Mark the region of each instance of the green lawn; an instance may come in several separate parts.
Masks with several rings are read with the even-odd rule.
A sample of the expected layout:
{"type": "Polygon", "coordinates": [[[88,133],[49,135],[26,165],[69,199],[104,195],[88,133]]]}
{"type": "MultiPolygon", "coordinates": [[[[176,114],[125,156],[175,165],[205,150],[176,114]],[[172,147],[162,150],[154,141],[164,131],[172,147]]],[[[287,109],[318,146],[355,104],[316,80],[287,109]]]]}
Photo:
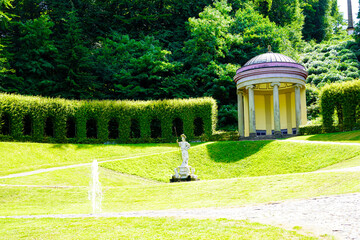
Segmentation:
{"type": "MultiPolygon", "coordinates": [[[[330,169],[360,166],[360,146],[329,145],[276,141],[238,141],[226,142],[191,143],[189,164],[195,168],[201,181],[182,183],[168,183],[174,168],[181,164],[181,155],[177,144],[88,145],[21,143],[0,143],[1,155],[0,176],[39,169],[83,163],[91,163],[94,158],[100,160],[100,178],[103,188],[102,212],[114,212],[215,207],[232,207],[280,201],[291,199],[308,198],[338,194],[360,192],[360,172],[312,172],[321,169],[330,169]]],[[[299,235],[295,232],[258,224],[221,219],[217,220],[205,220],[166,218],[119,218],[53,219],[0,219],[0,239],[100,239],[189,239],[189,234],[194,239],[316,239],[299,235]]],[[[21,177],[0,180],[0,184],[51,186],[47,187],[0,186],[0,216],[52,214],[79,214],[92,212],[91,204],[88,198],[88,188],[91,170],[90,165],[53,171],[21,177]]],[[[336,137],[345,141],[355,138],[358,131],[336,137]]],[[[309,138],[324,141],[324,136],[317,135],[309,138]]]]}
{"type": "MultiPolygon", "coordinates": [[[[360,156],[360,146],[348,146],[298,143],[279,141],[238,141],[236,142],[218,142],[200,145],[196,147],[190,148],[189,153],[190,157],[189,164],[197,170],[196,175],[203,180],[232,178],[248,176],[258,176],[293,173],[306,172],[314,171],[355,157],[360,156]]],[[[108,168],[116,171],[135,175],[159,181],[168,182],[173,173],[173,169],[181,164],[180,152],[173,152],[163,154],[139,158],[130,159],[125,161],[117,161],[101,164],[102,167],[108,168]]]]}
{"type": "MultiPolygon", "coordinates": [[[[360,192],[360,173],[335,172],[331,173],[292,174],[257,177],[251,177],[181,183],[125,186],[119,187],[103,187],[103,212],[113,212],[149,210],[195,208],[208,207],[221,207],[242,206],[248,204],[263,203],[291,199],[308,198],[336,194],[360,192]]],[[[2,186],[0,190],[0,216],[9,215],[44,214],[70,214],[91,213],[91,204],[88,198],[88,188],[83,187],[69,188],[35,188],[2,186]]]]}
{"type": "Polygon", "coordinates": [[[134,144],[112,145],[106,145],[62,144],[51,144],[29,143],[0,142],[0,157],[1,161],[0,168],[0,176],[27,171],[30,171],[38,169],[62,166],[74,164],[91,162],[95,159],[101,160],[102,159],[113,159],[144,155],[177,150],[178,146],[176,143],[172,144],[134,144]]]}
{"type": "Polygon", "coordinates": [[[202,220],[190,219],[166,218],[91,218],[83,219],[79,218],[73,219],[0,219],[0,235],[2,239],[12,240],[23,239],[109,239],[201,239],[244,239],[248,240],[252,239],[256,240],[261,239],[295,239],[308,240],[317,238],[299,234],[294,231],[289,231],[276,227],[243,221],[220,219],[215,220],[211,219],[202,220]]]}
{"type": "Polygon", "coordinates": [[[294,140],[300,140],[319,141],[323,141],[342,142],[349,142],[360,143],[360,130],[356,130],[358,131],[342,132],[330,133],[324,134],[310,135],[306,135],[289,138],[289,139],[294,140]]]}
{"type": "MultiPolygon", "coordinates": [[[[91,178],[91,165],[66,169],[59,170],[37,174],[21,177],[12,178],[4,179],[0,179],[0,184],[20,185],[59,186],[89,186],[91,178]]],[[[138,177],[133,175],[125,174],[120,173],[109,169],[103,168],[99,168],[99,175],[100,181],[103,186],[116,186],[135,185],[142,184],[140,185],[158,183],[158,182],[144,178],[138,177]]]]}
{"type": "MultiPolygon", "coordinates": [[[[198,144],[193,144],[189,151],[190,159],[188,163],[196,169],[196,173],[201,180],[221,179],[252,176],[258,176],[315,171],[340,162],[360,156],[360,146],[351,146],[312,144],[278,141],[238,141],[234,142],[213,142],[198,144]]],[[[181,154],[176,144],[146,144],[137,146],[129,145],[115,145],[110,146],[98,145],[82,146],[77,149],[76,145],[63,145],[61,155],[58,148],[53,148],[48,144],[27,144],[33,149],[28,159],[24,157],[21,161],[13,161],[12,155],[3,156],[4,162],[3,173],[22,172],[29,168],[51,167],[61,165],[67,165],[71,162],[69,156],[85,157],[82,159],[72,159],[72,163],[90,162],[97,156],[111,155],[112,159],[117,153],[119,157],[133,156],[131,158],[101,163],[100,166],[109,170],[102,180],[107,186],[117,186],[147,183],[139,180],[144,179],[155,181],[168,182],[174,173],[173,169],[181,164],[181,154]],[[46,159],[34,157],[39,151],[48,156],[46,159]],[[49,158],[57,154],[58,160],[49,158]],[[5,169],[6,165],[12,165],[11,169],[5,169]],[[125,177],[131,175],[135,177],[125,177]]],[[[69,169],[60,170],[18,178],[8,179],[0,179],[0,183],[5,184],[88,186],[90,172],[90,166],[85,166],[69,169]]],[[[24,154],[25,144],[21,144],[20,149],[24,154]]],[[[104,157],[101,161],[106,161],[104,157]]]]}

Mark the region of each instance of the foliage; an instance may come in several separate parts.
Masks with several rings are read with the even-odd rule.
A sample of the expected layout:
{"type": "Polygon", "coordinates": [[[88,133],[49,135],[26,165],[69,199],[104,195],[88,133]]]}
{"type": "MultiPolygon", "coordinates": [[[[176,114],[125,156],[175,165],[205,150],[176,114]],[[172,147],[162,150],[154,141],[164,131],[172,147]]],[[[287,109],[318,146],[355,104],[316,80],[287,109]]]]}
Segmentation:
{"type": "Polygon", "coordinates": [[[329,37],[332,30],[330,23],[331,22],[330,17],[331,4],[332,0],[305,0],[302,4],[303,12],[305,16],[305,22],[303,30],[302,29],[305,40],[309,40],[314,39],[318,42],[320,42],[325,39],[329,37]]]}
{"type": "Polygon", "coordinates": [[[333,116],[336,109],[337,115],[339,120],[340,130],[351,130],[356,127],[359,116],[358,114],[359,108],[358,106],[360,102],[360,80],[341,83],[335,83],[327,85],[322,88],[320,96],[321,104],[321,111],[323,118],[323,127],[326,132],[330,132],[334,130],[333,121],[333,116]]]}
{"type": "MultiPolygon", "coordinates": [[[[0,11],[9,17],[6,28],[0,28],[0,33],[3,37],[0,44],[0,91],[4,92],[72,99],[119,99],[148,100],[174,98],[184,98],[212,96],[223,109],[234,108],[236,100],[235,87],[232,79],[237,69],[252,57],[266,52],[268,44],[272,46],[273,51],[283,53],[298,61],[298,53],[304,47],[303,34],[306,40],[312,39],[313,24],[318,24],[327,37],[341,20],[336,4],[336,0],[306,0],[305,3],[298,0],[219,0],[215,1],[205,0],[194,1],[186,0],[177,1],[171,0],[137,1],[123,0],[102,1],[38,0],[5,0],[0,11]]],[[[314,84],[326,81],[336,81],[343,74],[333,74],[323,69],[311,69],[323,75],[309,76],[314,84]]],[[[232,115],[225,111],[220,112],[220,128],[234,128],[236,124],[232,115]]],[[[347,71],[344,78],[348,79],[358,77],[357,71],[347,71]]],[[[344,54],[344,60],[354,61],[354,55],[344,54]]]]}
{"type": "Polygon", "coordinates": [[[341,35],[331,39],[328,41],[324,41],[320,44],[308,45],[301,57],[301,61],[308,71],[308,75],[307,82],[320,88],[327,83],[347,81],[355,79],[359,77],[358,72],[360,68],[358,57],[359,57],[357,43],[349,37],[345,35],[341,35]]]}
{"type": "Polygon", "coordinates": [[[322,125],[304,125],[306,126],[301,126],[299,132],[300,135],[307,135],[320,134],[323,132],[323,128],[322,125]]]}
{"type": "Polygon", "coordinates": [[[306,98],[307,116],[309,120],[312,120],[318,118],[320,114],[319,98],[320,90],[316,87],[313,85],[307,84],[306,87],[306,98]]]}
{"type": "Polygon", "coordinates": [[[117,99],[134,99],[136,100],[143,99],[147,100],[152,99],[156,99],[189,97],[193,95],[194,89],[190,80],[182,78],[179,69],[182,64],[175,62],[171,62],[167,59],[170,52],[162,49],[159,42],[152,37],[146,37],[142,40],[138,41],[130,39],[128,35],[121,35],[114,32],[111,38],[107,38],[99,42],[99,46],[94,52],[96,73],[99,77],[99,81],[103,84],[105,92],[103,92],[104,98],[117,99]]]}
{"type": "Polygon", "coordinates": [[[211,6],[206,7],[203,12],[199,13],[199,18],[189,18],[190,38],[185,44],[184,52],[187,56],[184,66],[187,70],[186,73],[197,87],[197,94],[208,96],[213,96],[221,107],[219,114],[221,128],[230,128],[234,129],[236,125],[236,118],[225,109],[231,108],[235,109],[236,97],[235,85],[232,79],[236,71],[241,66],[238,64],[245,64],[249,59],[265,52],[268,45],[271,45],[274,51],[286,51],[294,55],[293,49],[299,46],[297,42],[301,41],[301,36],[293,36],[288,27],[280,27],[266,17],[260,14],[250,5],[245,5],[234,12],[233,8],[225,1],[217,1],[211,6]],[[291,40],[284,41],[288,39],[292,36],[291,40]]]}
{"type": "Polygon", "coordinates": [[[51,38],[53,23],[47,15],[43,15],[38,18],[33,20],[28,20],[25,22],[14,22],[13,45],[9,46],[7,50],[11,54],[13,55],[9,62],[16,72],[17,77],[24,79],[22,80],[20,85],[16,86],[17,90],[25,94],[40,94],[38,95],[46,94],[52,84],[51,80],[53,77],[55,66],[54,58],[58,52],[54,42],[51,38]]]}
{"type": "MultiPolygon", "coordinates": [[[[73,101],[69,100],[35,97],[27,97],[15,95],[0,94],[0,115],[8,114],[10,123],[10,135],[13,140],[50,141],[60,142],[75,141],[79,143],[88,142],[105,142],[109,140],[109,121],[115,119],[118,125],[114,130],[118,132],[116,141],[124,142],[135,141],[141,142],[146,141],[151,141],[151,121],[157,118],[161,123],[161,133],[157,133],[162,137],[157,141],[171,141],[175,139],[172,129],[174,118],[180,118],[183,125],[184,132],[190,139],[200,136],[195,136],[195,129],[210,137],[216,128],[217,108],[215,100],[208,98],[203,98],[184,100],[140,101],[73,101]],[[139,123],[140,139],[136,139],[130,140],[131,124],[131,119],[136,119],[139,123]],[[75,123],[76,134],[75,139],[67,138],[67,121],[71,118],[75,118],[75,123]],[[31,127],[30,136],[24,136],[24,120],[26,116],[30,116],[31,127]],[[95,121],[95,133],[89,137],[89,121],[95,121]],[[196,118],[201,118],[203,123],[203,129],[196,129],[194,122],[196,118]],[[52,125],[50,132],[46,131],[48,120],[52,125]]],[[[4,138],[9,140],[9,135],[4,138]]]]}
{"type": "Polygon", "coordinates": [[[70,99],[89,99],[98,98],[102,96],[99,92],[100,88],[99,83],[95,81],[97,78],[92,72],[92,68],[94,67],[94,63],[91,58],[92,52],[86,47],[87,43],[87,40],[82,32],[77,12],[73,9],[67,13],[62,19],[63,21],[62,27],[64,32],[60,36],[61,41],[57,40],[57,44],[58,51],[62,53],[56,56],[56,62],[57,65],[56,72],[57,79],[53,82],[48,83],[52,86],[55,85],[51,92],[51,96],[57,96],[70,99]]]}

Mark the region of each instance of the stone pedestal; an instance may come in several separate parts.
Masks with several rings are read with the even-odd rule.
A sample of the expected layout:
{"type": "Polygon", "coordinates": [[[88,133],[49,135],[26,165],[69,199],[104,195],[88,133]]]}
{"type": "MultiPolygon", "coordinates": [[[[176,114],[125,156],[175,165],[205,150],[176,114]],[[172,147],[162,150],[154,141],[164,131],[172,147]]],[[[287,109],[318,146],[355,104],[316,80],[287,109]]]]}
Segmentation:
{"type": "Polygon", "coordinates": [[[181,166],[174,169],[174,171],[175,173],[170,180],[170,182],[174,182],[191,181],[197,181],[199,180],[195,174],[195,169],[190,166],[181,166]]]}

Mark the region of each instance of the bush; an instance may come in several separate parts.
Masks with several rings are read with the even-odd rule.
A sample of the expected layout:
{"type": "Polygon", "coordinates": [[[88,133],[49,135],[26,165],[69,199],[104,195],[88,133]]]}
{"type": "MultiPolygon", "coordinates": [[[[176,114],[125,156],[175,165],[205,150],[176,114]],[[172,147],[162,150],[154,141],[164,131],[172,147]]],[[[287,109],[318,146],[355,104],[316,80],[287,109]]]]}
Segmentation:
{"type": "Polygon", "coordinates": [[[323,130],[322,125],[308,125],[304,126],[301,126],[299,129],[299,134],[302,135],[308,135],[319,134],[323,133],[323,130]]]}
{"type": "Polygon", "coordinates": [[[333,117],[336,109],[338,118],[340,130],[351,130],[355,128],[356,124],[356,110],[360,102],[360,79],[355,81],[351,81],[340,83],[335,83],[326,85],[321,91],[320,95],[320,99],[321,113],[323,117],[323,127],[325,132],[329,132],[333,131],[334,127],[334,122],[333,117]]]}
{"type": "Polygon", "coordinates": [[[44,142],[55,142],[62,143],[66,142],[79,143],[103,143],[116,137],[115,142],[167,142],[174,141],[175,137],[172,128],[176,118],[178,125],[182,124],[183,132],[177,134],[185,134],[190,140],[195,137],[195,133],[200,133],[206,136],[211,136],[215,130],[217,118],[217,106],[215,100],[211,98],[202,98],[183,100],[141,101],[74,101],[57,98],[28,97],[18,95],[0,94],[0,119],[7,119],[1,116],[8,116],[10,129],[1,121],[0,126],[0,133],[10,133],[8,134],[0,134],[0,140],[10,140],[44,142]],[[136,121],[139,126],[133,126],[136,121]],[[199,121],[203,123],[195,125],[199,121]],[[151,139],[152,136],[159,139],[151,139]]]}
{"type": "Polygon", "coordinates": [[[358,72],[347,72],[347,73],[346,77],[354,79],[359,78],[359,76],[360,76],[358,72]]]}

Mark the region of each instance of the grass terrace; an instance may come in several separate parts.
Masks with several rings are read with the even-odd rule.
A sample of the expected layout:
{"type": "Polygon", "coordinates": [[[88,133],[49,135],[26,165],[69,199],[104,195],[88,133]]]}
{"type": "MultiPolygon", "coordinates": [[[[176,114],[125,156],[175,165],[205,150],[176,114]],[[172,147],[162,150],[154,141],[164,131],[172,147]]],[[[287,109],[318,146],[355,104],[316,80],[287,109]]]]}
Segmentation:
{"type": "MultiPolygon", "coordinates": [[[[235,141],[224,142],[191,143],[189,164],[195,168],[201,181],[181,183],[168,183],[174,168],[180,165],[181,157],[177,144],[76,145],[72,144],[0,143],[2,160],[0,183],[0,216],[38,215],[49,214],[88,214],[92,212],[88,195],[92,161],[97,158],[100,163],[100,180],[103,191],[102,209],[105,213],[150,210],[183,209],[214,207],[234,207],[296,199],[303,199],[329,195],[360,192],[360,172],[324,172],[318,171],[360,166],[360,146],[312,143],[308,141],[300,142],[278,141],[235,141]],[[14,173],[24,173],[28,171],[53,168],[65,165],[66,168],[29,175],[9,178],[4,177],[14,173]],[[75,166],[84,163],[88,165],[75,166]]],[[[90,218],[58,219],[51,218],[35,219],[16,219],[0,218],[0,235],[5,239],[19,239],[23,238],[38,239],[69,239],[110,238],[137,239],[185,239],[194,232],[193,239],[319,239],[320,236],[297,231],[302,227],[286,230],[276,227],[243,221],[222,219],[207,219],[149,218],[90,218]]],[[[356,142],[357,131],[336,136],[327,134],[310,137],[318,141],[327,136],[337,142],[342,140],[356,142]]],[[[320,239],[332,239],[323,235],[320,239]]]]}

